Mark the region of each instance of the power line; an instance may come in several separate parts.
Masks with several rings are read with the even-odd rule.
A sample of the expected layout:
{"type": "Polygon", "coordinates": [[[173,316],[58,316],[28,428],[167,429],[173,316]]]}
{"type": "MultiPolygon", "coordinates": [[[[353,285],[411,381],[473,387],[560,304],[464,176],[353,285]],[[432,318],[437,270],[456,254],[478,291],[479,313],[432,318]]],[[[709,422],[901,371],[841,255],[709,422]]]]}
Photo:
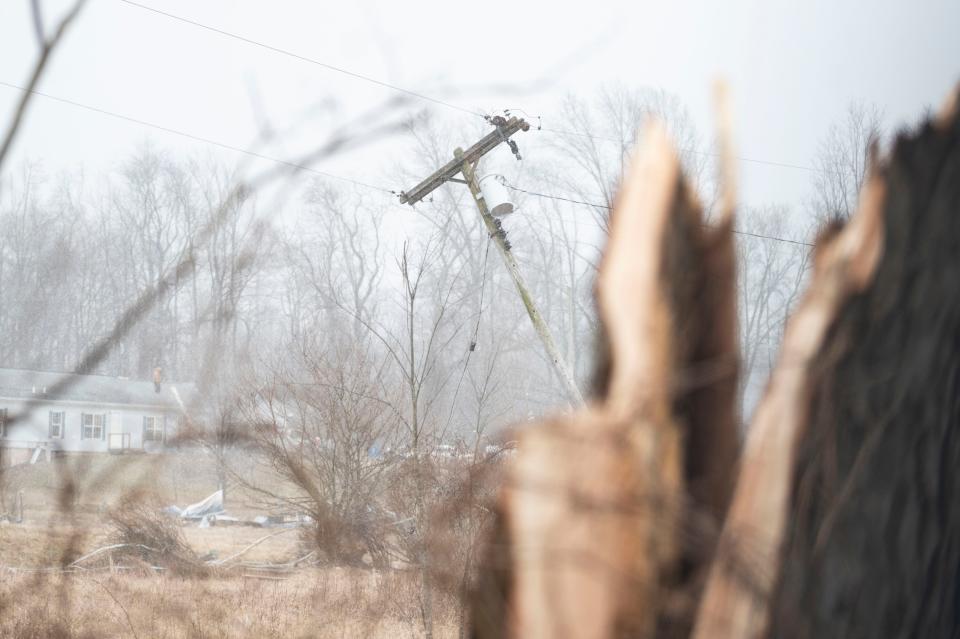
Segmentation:
{"type": "Polygon", "coordinates": [[[479,117],[486,118],[485,114],[415,91],[411,90],[356,72],[320,61],[294,52],[215,27],[130,0],[117,0],[121,3],[147,11],[227,37],[255,46],[336,72],[423,100],[427,101],[479,117]]]}
{"type": "MultiPolygon", "coordinates": [[[[130,0],[118,0],[119,2],[206,30],[224,36],[327,69],[342,74],[452,109],[486,119],[489,115],[418,92],[312,58],[231,32],[130,0]]],[[[828,173],[822,169],[799,164],[760,159],[744,156],[734,156],[738,160],[744,162],[817,173],[828,173]]],[[[558,135],[570,135],[614,143],[623,144],[622,140],[588,133],[541,127],[537,130],[558,135]]],[[[715,153],[688,149],[688,152],[709,157],[720,157],[715,153]]],[[[511,109],[515,111],[522,111],[518,109],[511,109]]]]}
{"type": "Polygon", "coordinates": [[[453,410],[456,404],[456,400],[460,391],[463,379],[465,374],[471,357],[476,348],[480,324],[483,311],[483,303],[485,284],[487,277],[487,265],[489,252],[492,239],[488,237],[482,268],[482,276],[479,297],[479,302],[476,322],[472,337],[465,358],[464,365],[461,371],[451,405],[446,424],[444,430],[448,427],[452,418],[453,410]]]}
{"type": "Polygon", "coordinates": [[[395,194],[392,190],[349,178],[322,171],[303,165],[266,155],[253,151],[175,129],[72,100],[56,96],[36,90],[31,90],[21,86],[0,80],[0,85],[42,97],[51,100],[146,127],[151,128],[253,157],[329,178],[350,183],[355,185],[388,193],[395,194]]]}
{"type": "Polygon", "coordinates": [[[599,204],[564,197],[545,194],[516,187],[508,183],[504,182],[504,185],[508,188],[515,191],[542,198],[562,201],[608,210],[613,209],[609,205],[599,204]]]}
{"type": "MultiPolygon", "coordinates": [[[[0,80],[0,85],[72,106],[132,123],[208,144],[232,151],[325,177],[353,184],[362,187],[394,195],[396,191],[368,183],[322,171],[303,165],[266,155],[253,151],[136,118],[72,100],[36,90],[29,90],[22,86],[0,80]]],[[[505,183],[506,188],[537,197],[562,201],[609,210],[611,208],[606,205],[530,191],[505,183]]],[[[815,245],[806,242],[736,230],[733,232],[741,235],[811,247],[815,245]]]]}
{"type": "Polygon", "coordinates": [[[815,244],[792,239],[760,234],[739,230],[733,230],[733,233],[745,236],[776,241],[794,244],[812,248],[815,247],[815,244]]]}
{"type": "MultiPolygon", "coordinates": [[[[504,181],[504,185],[509,189],[536,197],[561,201],[593,207],[610,211],[613,208],[604,204],[600,204],[558,196],[551,195],[532,191],[516,187],[504,181]]],[[[733,230],[733,233],[740,235],[781,242],[810,247],[816,246],[812,243],[775,236],[761,234],[738,230],[733,230]]],[[[710,226],[707,223],[703,226],[710,226]]]]}
{"type": "MultiPolygon", "coordinates": [[[[312,58],[203,23],[130,0],[117,0],[121,3],[227,37],[336,72],[423,100],[465,113],[487,119],[487,114],[464,107],[415,91],[312,58]]],[[[745,162],[820,173],[825,172],[820,169],[803,165],[759,159],[736,155],[737,160],[745,162]]],[[[554,134],[576,136],[622,144],[622,140],[586,133],[557,129],[538,127],[538,130],[554,134]]],[[[709,157],[719,157],[716,153],[688,150],[692,153],[709,157]]],[[[509,110],[522,112],[521,108],[509,110]]]]}
{"type": "MultiPolygon", "coordinates": [[[[783,168],[787,168],[817,173],[826,173],[823,170],[808,166],[782,162],[758,159],[744,156],[735,156],[736,159],[745,162],[774,166],[783,168]]],[[[558,135],[565,135],[581,137],[614,143],[622,145],[624,141],[613,138],[580,132],[559,129],[545,128],[540,128],[541,131],[558,135]]],[[[705,151],[698,151],[691,149],[686,149],[686,151],[694,154],[710,157],[719,157],[719,154],[705,151]]]]}

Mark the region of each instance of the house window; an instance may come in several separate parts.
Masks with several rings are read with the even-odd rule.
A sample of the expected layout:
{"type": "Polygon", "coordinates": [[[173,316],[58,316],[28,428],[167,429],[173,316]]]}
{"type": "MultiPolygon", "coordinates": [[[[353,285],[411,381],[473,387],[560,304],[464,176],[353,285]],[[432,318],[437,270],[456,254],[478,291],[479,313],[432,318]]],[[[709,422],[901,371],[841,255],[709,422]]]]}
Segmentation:
{"type": "Polygon", "coordinates": [[[164,437],[163,419],[155,416],[143,416],[143,441],[163,442],[164,437]]]}
{"type": "Polygon", "coordinates": [[[64,435],[65,417],[65,412],[61,411],[49,411],[49,438],[63,439],[64,435]]]}
{"type": "Polygon", "coordinates": [[[105,439],[106,414],[82,414],[82,420],[81,439],[105,439]]]}

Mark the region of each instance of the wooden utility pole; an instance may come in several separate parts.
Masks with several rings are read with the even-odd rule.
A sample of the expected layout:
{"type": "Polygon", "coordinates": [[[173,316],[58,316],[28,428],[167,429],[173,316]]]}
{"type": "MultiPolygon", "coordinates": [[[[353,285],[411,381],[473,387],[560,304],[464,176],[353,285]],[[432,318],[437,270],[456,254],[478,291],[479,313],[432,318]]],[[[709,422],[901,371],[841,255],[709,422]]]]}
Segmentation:
{"type": "Polygon", "coordinates": [[[530,127],[524,120],[515,118],[495,118],[491,121],[498,129],[489,134],[466,150],[456,149],[452,160],[407,193],[402,193],[400,199],[401,203],[415,204],[446,181],[464,182],[470,190],[489,235],[494,241],[517,289],[529,317],[537,334],[540,338],[557,373],[563,383],[570,402],[575,406],[582,406],[584,401],[571,370],[557,347],[549,328],[538,310],[531,294],[523,280],[505,233],[497,221],[490,213],[482,194],[476,175],[476,166],[482,156],[520,130],[526,131],[530,127]],[[458,180],[456,174],[462,174],[464,179],[458,180]]]}
{"type": "MultiPolygon", "coordinates": [[[[583,405],[583,398],[576,384],[573,374],[556,345],[550,330],[536,306],[529,290],[522,279],[517,262],[507,242],[504,231],[497,225],[497,221],[490,213],[486,202],[483,197],[477,180],[475,167],[469,161],[463,160],[462,172],[479,210],[480,215],[491,237],[495,243],[515,285],[530,319],[547,352],[556,371],[564,385],[569,398],[575,406],[583,405]]],[[[456,157],[463,158],[463,151],[458,148],[455,152],[456,157]]]]}

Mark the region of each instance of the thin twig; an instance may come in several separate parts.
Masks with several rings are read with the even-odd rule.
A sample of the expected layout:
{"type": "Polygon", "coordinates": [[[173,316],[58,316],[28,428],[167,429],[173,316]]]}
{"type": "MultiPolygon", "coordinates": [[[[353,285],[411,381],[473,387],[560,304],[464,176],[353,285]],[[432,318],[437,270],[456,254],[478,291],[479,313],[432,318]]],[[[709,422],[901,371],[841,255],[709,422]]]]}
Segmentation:
{"type": "Polygon", "coordinates": [[[208,562],[212,565],[221,566],[232,560],[237,558],[261,543],[271,538],[290,531],[292,530],[296,530],[296,528],[288,528],[269,534],[252,543],[240,551],[224,559],[208,562]]]}
{"type": "Polygon", "coordinates": [[[31,0],[31,8],[34,25],[35,34],[39,46],[43,49],[47,43],[45,36],[40,0],[31,0]]]}
{"type": "Polygon", "coordinates": [[[87,0],[78,0],[60,22],[52,37],[44,40],[42,33],[37,33],[41,40],[41,52],[34,66],[32,74],[17,106],[3,142],[0,146],[0,169],[2,169],[5,159],[20,128],[28,106],[34,96],[34,90],[40,81],[51,55],[57,47],[68,28],[72,24],[87,0]]]}
{"type": "Polygon", "coordinates": [[[138,547],[153,552],[158,552],[157,550],[142,544],[116,544],[99,548],[85,555],[71,563],[66,567],[70,568],[91,557],[106,551],[126,547],[138,547]]]}
{"type": "Polygon", "coordinates": [[[134,638],[135,639],[140,639],[134,627],[129,614],[126,608],[108,588],[100,581],[91,578],[92,581],[102,588],[121,609],[126,617],[127,623],[134,638]]]}

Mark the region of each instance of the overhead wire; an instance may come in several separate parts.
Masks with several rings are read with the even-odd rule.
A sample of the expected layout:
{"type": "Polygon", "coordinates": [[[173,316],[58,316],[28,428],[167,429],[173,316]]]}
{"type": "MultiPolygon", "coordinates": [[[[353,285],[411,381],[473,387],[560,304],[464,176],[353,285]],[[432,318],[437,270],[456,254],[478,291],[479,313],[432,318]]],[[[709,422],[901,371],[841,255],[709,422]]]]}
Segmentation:
{"type": "MultiPolygon", "coordinates": [[[[0,85],[17,90],[31,93],[40,97],[139,125],[175,135],[260,159],[272,162],[306,172],[392,195],[396,195],[398,191],[338,175],[229,144],[105,109],[36,90],[30,90],[19,85],[0,80],[0,85]]],[[[504,182],[507,188],[533,196],[609,210],[610,206],[527,190],[504,182]]],[[[735,234],[812,247],[812,243],[785,238],[735,230],[735,234]]]]}
{"type": "MultiPolygon", "coordinates": [[[[504,186],[512,190],[536,197],[561,201],[607,210],[613,210],[609,205],[595,203],[537,192],[517,187],[503,180],[504,186]]],[[[810,247],[815,247],[813,243],[776,236],[762,234],[733,229],[733,233],[740,235],[803,246],[810,247]]],[[[708,223],[703,226],[710,226],[708,223]]]]}
{"type": "Polygon", "coordinates": [[[486,119],[486,114],[442,100],[438,98],[416,91],[410,90],[388,82],[313,58],[276,46],[168,12],[131,0],[117,0],[118,2],[147,11],[202,29],[286,56],[324,68],[328,70],[370,83],[420,99],[486,119]]]}
{"type": "MultiPolygon", "coordinates": [[[[827,171],[804,165],[760,159],[737,155],[739,156],[734,156],[737,160],[745,162],[806,171],[817,173],[824,173],[827,171]]],[[[581,137],[623,145],[623,140],[589,133],[543,127],[538,130],[557,135],[565,135],[581,137]]],[[[700,151],[692,149],[681,149],[681,152],[687,152],[708,157],[719,157],[719,154],[706,151],[700,151]]]]}
{"type": "Polygon", "coordinates": [[[453,412],[470,359],[476,347],[482,314],[484,309],[483,304],[485,285],[487,277],[487,266],[492,238],[488,237],[483,261],[481,283],[479,295],[479,301],[476,321],[472,337],[465,357],[464,362],[453,397],[445,428],[449,426],[453,412]]]}
{"type": "Polygon", "coordinates": [[[267,155],[254,151],[176,129],[98,107],[36,90],[31,90],[19,85],[0,80],[0,85],[24,92],[28,92],[40,97],[139,125],[168,133],[228,150],[332,179],[347,182],[359,186],[395,195],[395,191],[361,181],[323,171],[307,166],[267,155]]]}
{"type": "MultiPolygon", "coordinates": [[[[488,120],[490,116],[479,111],[460,106],[444,100],[363,74],[260,41],[188,18],[152,7],[132,0],[117,0],[118,2],[230,38],[339,73],[423,100],[488,120]]],[[[791,163],[761,159],[744,156],[735,156],[738,161],[818,173],[825,173],[822,169],[791,163]]],[[[623,144],[622,140],[589,133],[542,127],[542,115],[528,117],[536,117],[541,123],[536,130],[557,135],[571,135],[615,143],[623,144]]],[[[709,157],[716,157],[715,153],[692,150],[688,152],[709,157]]],[[[505,111],[514,111],[526,114],[522,109],[509,109],[505,111]]]]}

